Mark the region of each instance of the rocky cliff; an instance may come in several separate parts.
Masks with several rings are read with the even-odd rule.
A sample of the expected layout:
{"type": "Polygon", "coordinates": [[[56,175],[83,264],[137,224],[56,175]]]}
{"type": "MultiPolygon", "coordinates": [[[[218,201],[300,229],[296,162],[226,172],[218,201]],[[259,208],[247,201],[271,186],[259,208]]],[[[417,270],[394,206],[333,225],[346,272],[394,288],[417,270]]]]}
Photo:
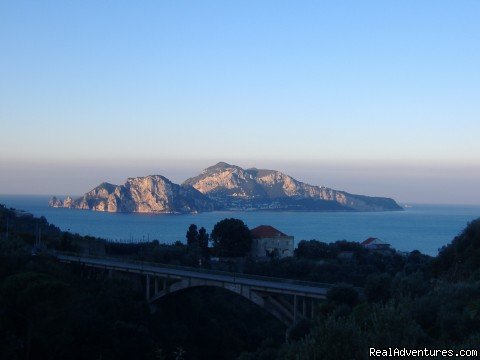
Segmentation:
{"type": "Polygon", "coordinates": [[[243,169],[237,166],[221,162],[206,169],[199,175],[185,181],[184,185],[191,186],[229,209],[267,209],[290,210],[339,210],[372,211],[399,210],[403,209],[391,198],[371,197],[351,194],[333,189],[306,184],[278,171],[257,169],[243,169]]]}
{"type": "Polygon", "coordinates": [[[157,175],[127,179],[124,185],[115,185],[104,182],[78,199],[67,198],[62,201],[56,198],[50,199],[50,206],[113,212],[169,213],[185,213],[211,211],[216,209],[239,210],[304,210],[327,211],[382,211],[403,209],[393,199],[380,197],[372,197],[351,194],[321,186],[313,186],[299,181],[276,170],[247,169],[221,162],[206,169],[199,175],[187,180],[181,185],[174,184],[163,176],[157,175]]]}
{"type": "Polygon", "coordinates": [[[62,201],[56,198],[50,199],[50,206],[113,212],[163,213],[188,213],[206,211],[210,211],[214,209],[213,201],[192,187],[185,185],[178,185],[173,183],[163,176],[157,175],[133,178],[128,178],[124,185],[115,185],[108,183],[103,183],[88,192],[83,196],[74,200],[69,197],[62,201]]]}

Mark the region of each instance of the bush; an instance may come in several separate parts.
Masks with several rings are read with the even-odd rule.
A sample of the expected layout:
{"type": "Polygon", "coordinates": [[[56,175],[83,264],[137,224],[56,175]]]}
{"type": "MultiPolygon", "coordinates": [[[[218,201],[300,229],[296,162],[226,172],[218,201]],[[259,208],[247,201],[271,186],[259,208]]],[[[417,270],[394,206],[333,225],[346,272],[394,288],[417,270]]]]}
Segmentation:
{"type": "Polygon", "coordinates": [[[340,284],[328,290],[327,295],[327,300],[337,305],[345,304],[346,305],[352,306],[356,305],[359,301],[359,295],[357,291],[353,286],[345,284],[340,284]]]}
{"type": "Polygon", "coordinates": [[[390,298],[391,292],[391,286],[392,278],[387,274],[381,274],[377,275],[370,275],[367,279],[364,290],[367,301],[372,302],[386,302],[390,298]]]}

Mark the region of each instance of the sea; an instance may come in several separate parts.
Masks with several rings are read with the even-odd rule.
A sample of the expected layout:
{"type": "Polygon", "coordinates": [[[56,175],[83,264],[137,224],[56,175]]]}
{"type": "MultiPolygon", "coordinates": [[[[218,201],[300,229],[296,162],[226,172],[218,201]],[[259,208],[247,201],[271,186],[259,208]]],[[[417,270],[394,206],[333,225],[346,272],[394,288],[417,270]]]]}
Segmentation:
{"type": "Polygon", "coordinates": [[[222,211],[193,214],[132,214],[97,212],[86,210],[51,208],[47,205],[51,196],[35,195],[0,195],[0,204],[31,213],[36,216],[43,216],[51,223],[66,231],[103,238],[111,241],[126,242],[150,241],[156,239],[162,243],[185,242],[187,229],[191,223],[206,229],[209,233],[218,221],[227,218],[239,218],[250,228],[262,225],[270,225],[289,235],[294,236],[296,245],[299,241],[314,239],[325,242],[344,240],[360,242],[370,237],[376,237],[390,244],[395,249],[406,252],[417,250],[425,254],[435,256],[440,248],[451,242],[465,227],[471,221],[480,217],[480,205],[443,205],[409,204],[404,211],[372,212],[322,212],[256,211],[222,211]]]}

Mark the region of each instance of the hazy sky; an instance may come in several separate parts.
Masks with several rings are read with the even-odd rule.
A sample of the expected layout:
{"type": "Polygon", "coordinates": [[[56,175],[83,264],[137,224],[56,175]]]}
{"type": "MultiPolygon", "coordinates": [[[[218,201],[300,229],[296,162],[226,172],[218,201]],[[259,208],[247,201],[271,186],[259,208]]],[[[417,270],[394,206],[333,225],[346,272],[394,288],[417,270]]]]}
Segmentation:
{"type": "Polygon", "coordinates": [[[102,181],[122,182],[126,177],[160,173],[178,182],[217,162],[224,161],[244,166],[275,168],[307,182],[370,195],[390,196],[404,202],[457,203],[480,203],[480,0],[278,1],[36,1],[0,1],[0,193],[81,194],[102,181]]]}

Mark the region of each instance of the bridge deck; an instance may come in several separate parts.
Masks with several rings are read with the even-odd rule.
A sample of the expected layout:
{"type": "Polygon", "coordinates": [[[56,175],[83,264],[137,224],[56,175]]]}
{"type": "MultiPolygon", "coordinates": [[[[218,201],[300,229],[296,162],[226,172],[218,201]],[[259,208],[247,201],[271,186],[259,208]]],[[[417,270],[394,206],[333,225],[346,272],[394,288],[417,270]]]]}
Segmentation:
{"type": "Polygon", "coordinates": [[[327,292],[331,285],[327,284],[297,281],[295,280],[275,278],[237,273],[233,273],[177,266],[136,261],[114,258],[104,258],[57,253],[56,256],[61,262],[78,263],[98,268],[102,268],[163,277],[176,278],[180,279],[185,278],[199,279],[209,281],[214,281],[236,285],[245,285],[260,290],[317,298],[325,298],[327,292]]]}

